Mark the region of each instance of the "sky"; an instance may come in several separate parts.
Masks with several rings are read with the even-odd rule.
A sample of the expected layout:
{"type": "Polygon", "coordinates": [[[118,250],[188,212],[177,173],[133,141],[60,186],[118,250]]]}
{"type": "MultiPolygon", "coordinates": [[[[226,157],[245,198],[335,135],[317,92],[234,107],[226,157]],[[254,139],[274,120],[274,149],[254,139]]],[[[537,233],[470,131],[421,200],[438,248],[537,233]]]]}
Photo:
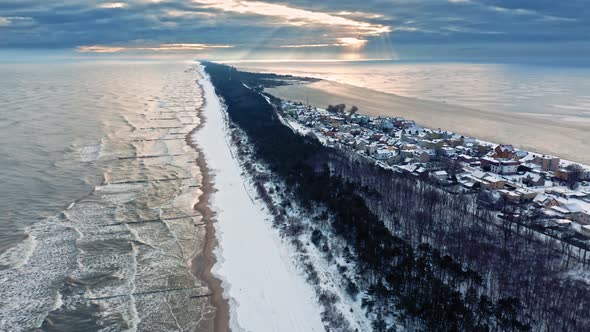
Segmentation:
{"type": "Polygon", "coordinates": [[[0,51],[7,57],[18,57],[29,54],[58,54],[65,57],[95,58],[102,57],[126,57],[171,58],[187,56],[214,60],[299,59],[351,60],[360,59],[429,60],[487,60],[534,59],[573,60],[590,58],[590,6],[587,0],[342,0],[335,1],[293,0],[278,1],[222,0],[136,0],[124,1],[76,0],[0,0],[0,51]]]}

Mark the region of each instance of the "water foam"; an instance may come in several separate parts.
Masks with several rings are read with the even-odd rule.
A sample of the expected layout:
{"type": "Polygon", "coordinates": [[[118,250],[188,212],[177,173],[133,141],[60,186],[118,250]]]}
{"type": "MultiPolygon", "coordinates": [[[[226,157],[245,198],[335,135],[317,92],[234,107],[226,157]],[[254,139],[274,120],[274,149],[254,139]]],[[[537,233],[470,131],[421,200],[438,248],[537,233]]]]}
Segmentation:
{"type": "MultiPolygon", "coordinates": [[[[156,140],[169,137],[169,130],[191,131],[197,121],[195,113],[186,113],[186,124],[179,123],[180,129],[168,129],[160,131],[142,131],[135,128],[154,127],[158,124],[130,110],[124,117],[130,126],[123,125],[109,132],[99,144],[85,145],[69,153],[83,162],[91,162],[104,170],[104,185],[97,186],[90,194],[77,200],[56,216],[39,222],[29,228],[27,237],[14,248],[2,254],[0,262],[10,268],[0,271],[3,288],[0,294],[0,330],[29,330],[41,327],[103,330],[108,331],[133,330],[194,330],[205,317],[210,317],[211,309],[206,298],[193,297],[207,292],[188,270],[187,263],[201,245],[205,230],[197,226],[192,207],[200,179],[192,178],[198,168],[188,162],[197,158],[196,152],[186,146],[184,140],[156,140]],[[162,153],[163,158],[143,159],[119,159],[119,157],[150,155],[162,153]],[[157,181],[166,178],[180,179],[171,181],[157,181]]],[[[162,88],[162,96],[149,103],[157,110],[160,106],[166,108],[166,112],[200,108],[199,100],[195,98],[194,71],[180,76],[176,73],[170,76],[171,83],[162,88]]]]}

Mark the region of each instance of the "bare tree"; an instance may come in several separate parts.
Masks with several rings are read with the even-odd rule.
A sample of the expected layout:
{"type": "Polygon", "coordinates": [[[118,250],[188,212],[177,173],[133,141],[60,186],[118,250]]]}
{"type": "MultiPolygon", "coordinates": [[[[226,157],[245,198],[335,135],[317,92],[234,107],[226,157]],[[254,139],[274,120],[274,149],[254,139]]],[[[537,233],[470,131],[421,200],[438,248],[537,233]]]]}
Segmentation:
{"type": "Polygon", "coordinates": [[[581,179],[584,172],[583,168],[580,165],[576,164],[571,164],[566,167],[566,169],[568,172],[567,181],[568,187],[571,189],[575,189],[578,183],[581,179]]]}

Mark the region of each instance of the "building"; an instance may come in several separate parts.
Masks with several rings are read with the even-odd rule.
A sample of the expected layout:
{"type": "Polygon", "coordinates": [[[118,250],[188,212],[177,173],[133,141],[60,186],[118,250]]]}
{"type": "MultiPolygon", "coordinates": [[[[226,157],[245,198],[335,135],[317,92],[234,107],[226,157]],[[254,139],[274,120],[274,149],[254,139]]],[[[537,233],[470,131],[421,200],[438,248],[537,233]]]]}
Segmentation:
{"type": "Polygon", "coordinates": [[[559,215],[563,217],[574,221],[579,224],[586,225],[590,225],[590,214],[579,206],[577,203],[561,203],[560,205],[551,207],[551,209],[559,215]]]}
{"type": "Polygon", "coordinates": [[[500,159],[496,159],[494,160],[490,160],[489,163],[490,168],[491,172],[498,174],[516,174],[520,163],[519,162],[514,160],[500,159]]]}
{"type": "Polygon", "coordinates": [[[580,227],[579,233],[585,236],[590,237],[590,225],[584,225],[580,227]]]}
{"type": "Polygon", "coordinates": [[[432,178],[439,182],[446,182],[448,179],[448,173],[445,171],[443,170],[439,170],[441,171],[438,171],[431,173],[432,178]]]}
{"type": "Polygon", "coordinates": [[[505,188],[506,180],[499,177],[495,175],[480,171],[475,171],[471,173],[470,177],[480,184],[485,188],[490,189],[495,189],[495,190],[505,188]]]}
{"type": "Polygon", "coordinates": [[[581,211],[579,212],[574,214],[573,216],[573,220],[578,223],[584,225],[590,225],[590,213],[587,211],[581,211]]]}
{"type": "Polygon", "coordinates": [[[528,189],[524,188],[518,188],[514,191],[520,196],[520,201],[525,202],[530,202],[534,200],[538,194],[538,193],[528,189]]]}
{"type": "Polygon", "coordinates": [[[459,154],[456,158],[457,161],[469,164],[472,164],[479,161],[479,159],[465,154],[459,154]]]}
{"type": "Polygon", "coordinates": [[[378,160],[387,160],[393,156],[395,152],[388,149],[384,149],[383,148],[376,150],[374,154],[373,152],[373,157],[378,160]]]}
{"type": "Polygon", "coordinates": [[[499,193],[501,197],[503,197],[507,200],[513,202],[520,202],[521,200],[521,195],[518,193],[514,191],[510,191],[505,189],[499,189],[498,192],[499,193]]]}
{"type": "Polygon", "coordinates": [[[527,172],[522,179],[522,182],[528,186],[533,187],[544,186],[545,182],[545,180],[541,174],[531,172],[527,172]]]}
{"type": "Polygon", "coordinates": [[[405,129],[405,132],[410,135],[414,135],[417,136],[423,133],[425,129],[420,126],[414,124],[414,125],[411,126],[405,129]]]}
{"type": "Polygon", "coordinates": [[[533,200],[534,203],[541,207],[550,208],[559,205],[559,202],[552,196],[551,196],[544,194],[538,194],[533,200]]]}
{"type": "Polygon", "coordinates": [[[560,162],[560,158],[552,156],[547,155],[543,155],[541,156],[537,156],[531,161],[534,163],[541,166],[542,171],[549,171],[556,172],[559,167],[560,162]]]}
{"type": "Polygon", "coordinates": [[[367,147],[369,143],[367,140],[363,139],[357,139],[355,142],[355,148],[359,151],[366,151],[367,147]]]}
{"type": "Polygon", "coordinates": [[[511,145],[502,145],[502,144],[497,146],[494,150],[494,157],[497,158],[512,159],[514,156],[515,150],[513,146],[511,145]]]}
{"type": "Polygon", "coordinates": [[[555,172],[555,177],[560,180],[564,181],[568,181],[569,176],[569,172],[567,169],[563,168],[558,168],[555,172]]]}
{"type": "Polygon", "coordinates": [[[452,157],[456,156],[457,153],[455,149],[447,146],[443,146],[441,149],[441,151],[443,155],[448,157],[452,157]]]}
{"type": "Polygon", "coordinates": [[[563,219],[564,218],[560,219],[555,219],[551,220],[558,226],[561,227],[569,227],[572,223],[572,221],[568,219],[563,219]]]}

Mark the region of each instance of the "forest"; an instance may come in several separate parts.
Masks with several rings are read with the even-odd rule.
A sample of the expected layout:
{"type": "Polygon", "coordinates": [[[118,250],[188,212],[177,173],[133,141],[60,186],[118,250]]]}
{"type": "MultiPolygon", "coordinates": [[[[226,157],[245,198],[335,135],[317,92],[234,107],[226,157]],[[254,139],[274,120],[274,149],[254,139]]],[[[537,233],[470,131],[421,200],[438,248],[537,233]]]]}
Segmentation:
{"type": "MultiPolygon", "coordinates": [[[[334,217],[331,226],[336,234],[346,240],[360,267],[357,280],[369,284],[363,303],[374,319],[374,331],[390,331],[386,317],[400,317],[408,327],[422,326],[429,331],[573,331],[590,330],[590,290],[585,282],[570,276],[571,271],[583,265],[569,246],[550,238],[540,238],[533,230],[521,227],[518,218],[497,218],[497,212],[485,203],[480,194],[452,194],[439,189],[426,181],[383,169],[368,161],[337,149],[325,147],[313,138],[296,134],[281,122],[274,107],[258,92],[243,85],[242,73],[231,67],[207,62],[205,66],[218,95],[223,98],[231,121],[245,132],[254,147],[256,158],[265,164],[286,183],[302,204],[312,205],[318,203],[328,207],[334,217]]],[[[248,86],[258,86],[255,78],[247,75],[248,86]]]]}

